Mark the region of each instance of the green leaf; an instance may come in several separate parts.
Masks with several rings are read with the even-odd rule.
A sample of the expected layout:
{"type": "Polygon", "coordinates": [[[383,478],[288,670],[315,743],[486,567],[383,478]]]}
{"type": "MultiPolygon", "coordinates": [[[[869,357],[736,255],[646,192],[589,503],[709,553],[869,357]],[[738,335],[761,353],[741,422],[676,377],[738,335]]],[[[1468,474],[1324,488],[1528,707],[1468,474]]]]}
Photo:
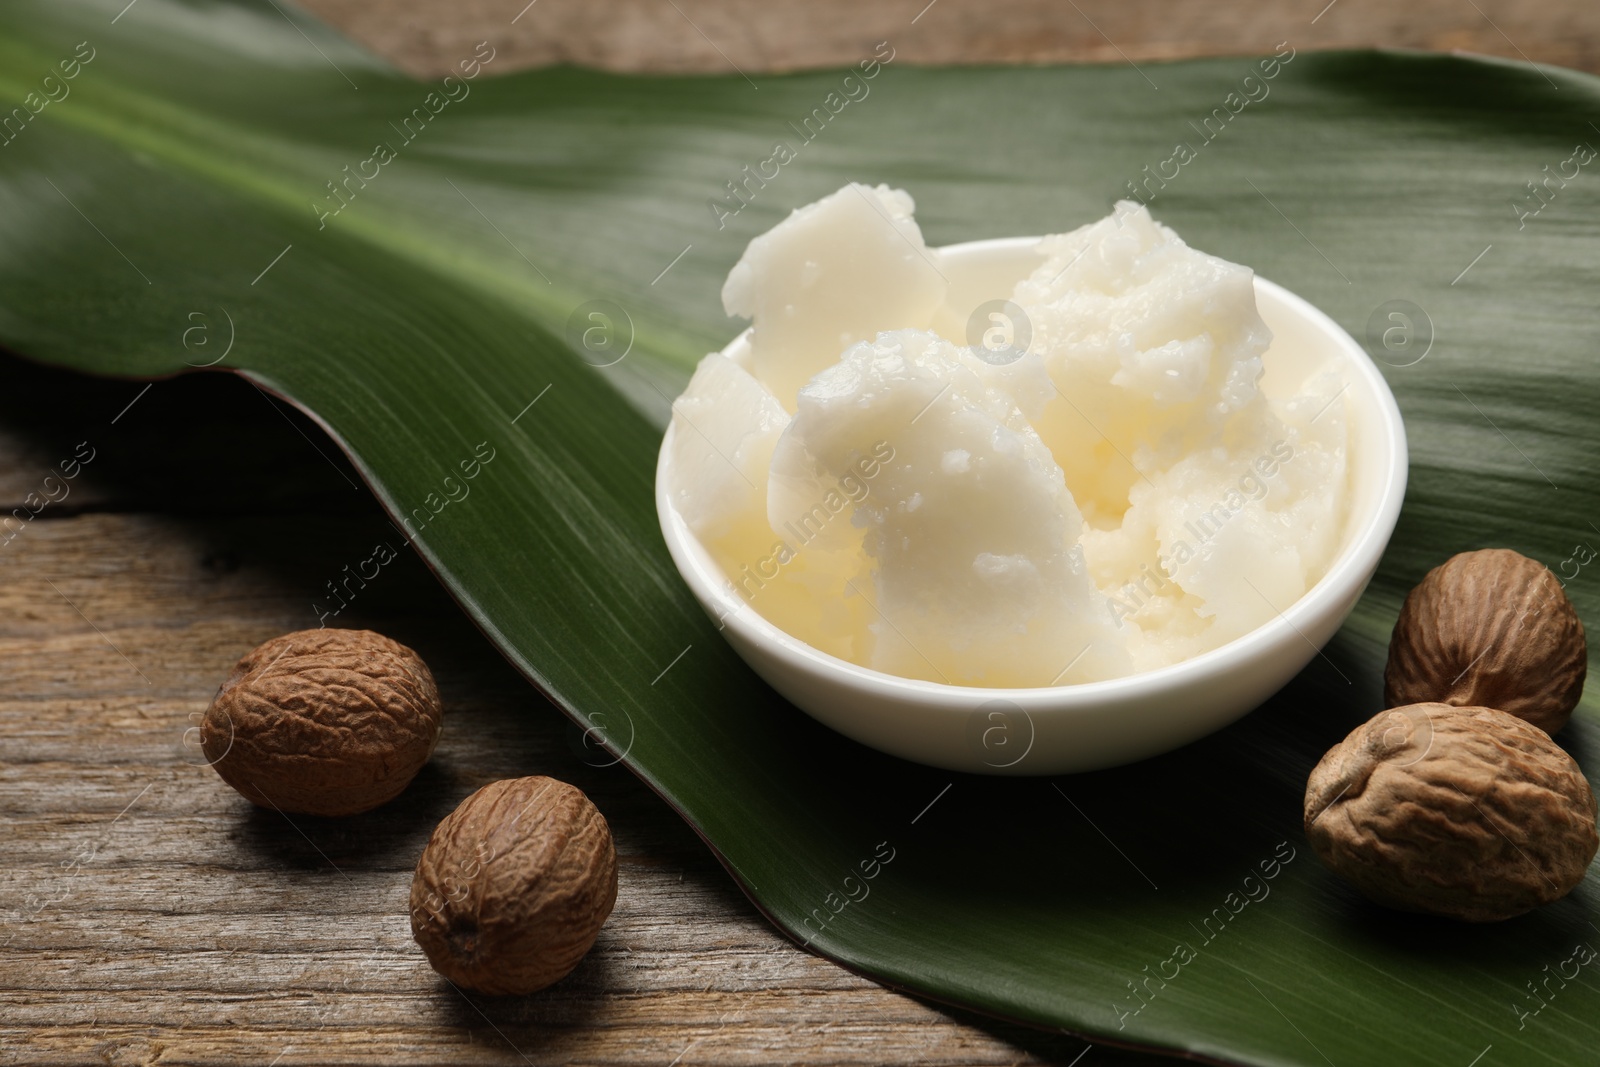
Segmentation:
{"type": "MultiPolygon", "coordinates": [[[[795,129],[841,85],[843,72],[743,77],[619,77],[566,69],[497,76],[501,59],[451,86],[415,83],[278,3],[189,0],[72,3],[14,0],[0,9],[0,101],[10,118],[0,149],[0,342],[31,357],[96,373],[155,378],[219,362],[313,413],[346,450],[405,533],[492,641],[579,722],[607,732],[633,769],[686,816],[775,923],[844,966],[951,1003],[1112,1040],[1250,1064],[1582,1063],[1600,1037],[1600,979],[1557,976],[1579,942],[1600,945],[1593,878],[1567,900],[1499,927],[1470,927],[1390,914],[1364,904],[1316,864],[1299,830],[1304,777],[1325,748],[1379,708],[1383,647],[1401,595],[1430,566],[1462,548],[1506,544],[1559,568],[1579,542],[1600,543],[1600,494],[1595,485],[1600,176],[1573,146],[1600,143],[1600,82],[1571,72],[1462,58],[1373,52],[1297,55],[1268,81],[1244,58],[1131,68],[913,69],[892,61],[808,142],[795,129]],[[1432,347],[1419,363],[1384,367],[1407,418],[1414,466],[1406,509],[1380,574],[1348,626],[1294,683],[1245,721],[1187,749],[1128,768],[1052,781],[966,778],[903,763],[842,740],[779,700],[741,665],[688,595],[660,543],[650,483],[667,407],[699,356],[739,329],[719,311],[720,281],[751,236],[848,179],[891,182],[913,192],[930,243],[1062,230],[1100,216],[1182,142],[1196,157],[1146,188],[1152,210],[1196,246],[1248,265],[1319,304],[1360,338],[1386,301],[1409,300],[1431,321],[1432,347]],[[579,359],[568,323],[585,303],[620,304],[633,329],[627,358],[603,369],[579,359]],[[721,225],[710,206],[780,141],[798,154],[721,225]],[[85,40],[94,56],[70,81],[43,80],[85,40]],[[331,183],[346,182],[348,206],[318,223],[331,183]],[[396,158],[364,165],[382,141],[396,158]]],[[[1594,701],[1562,740],[1596,771],[1594,701]]],[[[1568,582],[1581,613],[1597,618],[1600,566],[1588,565],[1568,582]]]]}

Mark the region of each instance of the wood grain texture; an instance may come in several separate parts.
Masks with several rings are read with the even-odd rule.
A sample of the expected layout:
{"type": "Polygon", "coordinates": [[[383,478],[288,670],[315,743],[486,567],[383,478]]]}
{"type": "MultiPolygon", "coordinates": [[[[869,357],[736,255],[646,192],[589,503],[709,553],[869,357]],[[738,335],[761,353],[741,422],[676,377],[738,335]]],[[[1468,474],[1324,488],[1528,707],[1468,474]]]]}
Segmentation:
{"type": "MultiPolygon", "coordinates": [[[[83,379],[0,356],[0,502],[9,513],[84,439],[97,450],[60,502],[46,507],[0,550],[0,815],[6,832],[0,877],[0,1064],[768,1064],[1070,1064],[1086,1043],[951,1013],[882,988],[798,949],[764,922],[679,817],[622,768],[611,766],[491,649],[412,554],[390,563],[333,624],[374,627],[419,650],[437,674],[446,705],[444,737],[434,759],[400,800],[350,820],[291,819],[249,806],[206,766],[189,733],[233,660],[264,638],[317,624],[312,602],[341,570],[392,533],[376,505],[310,421],[290,416],[239,379],[216,375],[143,385],[83,379]],[[410,873],[432,827],[472,790],[497,778],[546,773],[583,787],[611,821],[619,848],[620,899],[594,951],[569,978],[534,998],[467,998],[435,976],[409,935],[410,873]]],[[[1098,1047],[1083,1065],[1147,1061],[1098,1047]]]]}
{"type": "Polygon", "coordinates": [[[1600,27],[1591,0],[1264,0],[1218,4],[1149,0],[824,0],[778,6],[762,0],[491,0],[301,0],[302,5],[403,68],[422,76],[441,76],[486,39],[497,49],[496,71],[566,62],[620,71],[759,72],[848,65],[871,53],[877,41],[892,42],[899,62],[918,64],[1087,62],[1128,63],[1196,56],[1267,53],[1286,40],[1299,50],[1365,47],[1468,51],[1592,70],[1600,69],[1600,27]]]}

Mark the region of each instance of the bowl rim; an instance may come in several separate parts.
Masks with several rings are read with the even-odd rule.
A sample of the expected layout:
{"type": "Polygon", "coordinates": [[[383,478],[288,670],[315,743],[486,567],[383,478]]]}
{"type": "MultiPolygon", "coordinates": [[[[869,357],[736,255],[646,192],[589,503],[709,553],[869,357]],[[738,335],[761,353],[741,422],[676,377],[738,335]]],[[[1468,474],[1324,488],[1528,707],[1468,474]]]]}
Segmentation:
{"type": "MultiPolygon", "coordinates": [[[[1335,339],[1356,374],[1365,380],[1376,399],[1381,433],[1375,436],[1388,458],[1377,504],[1365,524],[1350,533],[1329,568],[1311,588],[1273,618],[1222,645],[1185,660],[1143,672],[1091,682],[1039,687],[970,686],[902,677],[847,661],[815,648],[771,623],[739,595],[672,503],[666,478],[675,425],[670,420],[658,454],[655,489],[658,516],[670,554],[682,577],[703,606],[718,605],[710,614],[720,630],[730,626],[740,638],[782,656],[791,667],[845,684],[865,694],[962,712],[990,700],[1006,701],[1028,711],[1069,713],[1192,686],[1221,676],[1294,637],[1318,647],[1303,633],[1303,626],[1323,612],[1337,610],[1353,591],[1369,581],[1396,525],[1407,482],[1409,459],[1403,419],[1392,392],[1375,362],[1345,329],[1311,302],[1256,273],[1253,284],[1335,339]]],[[[988,238],[941,247],[941,255],[979,256],[985,253],[1016,253],[1037,245],[1043,236],[988,238]]],[[[719,351],[725,355],[748,339],[747,327],[719,351]]]]}

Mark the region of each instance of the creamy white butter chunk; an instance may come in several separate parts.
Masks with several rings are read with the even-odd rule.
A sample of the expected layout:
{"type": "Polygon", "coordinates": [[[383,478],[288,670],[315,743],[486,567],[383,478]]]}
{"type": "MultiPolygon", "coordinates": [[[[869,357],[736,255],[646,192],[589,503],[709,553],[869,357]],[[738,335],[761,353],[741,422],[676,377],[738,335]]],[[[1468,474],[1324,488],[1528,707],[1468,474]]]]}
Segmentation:
{"type": "Polygon", "coordinates": [[[1127,646],[1140,670],[1176,663],[1234,639],[1267,622],[1309,590],[1337,552],[1342,524],[1346,469],[1344,416],[1338,401],[1341,384],[1331,377],[1309,383],[1304,394],[1282,406],[1282,420],[1268,411],[1254,429],[1235,445],[1216,444],[1192,453],[1130,487],[1130,505],[1115,528],[1085,531],[1084,544],[1093,572],[1119,625],[1127,623],[1127,646]]]}
{"type": "MultiPolygon", "coordinates": [[[[849,583],[869,584],[858,542],[840,554],[812,544],[817,528],[817,515],[810,516],[809,534],[775,536],[767,520],[768,467],[778,440],[791,418],[758,380],[734,362],[714,352],[702,360],[684,393],[673,404],[672,499],[676,510],[720,564],[736,589],[771,621],[825,652],[856,661],[866,654],[865,603],[851,593],[849,583]]],[[[831,525],[848,530],[852,518],[845,509],[857,492],[858,481],[849,478],[847,487],[826,497],[822,510],[831,525]]]]}
{"type": "Polygon", "coordinates": [[[984,363],[932,333],[906,329],[848,348],[839,362],[815,376],[799,393],[796,416],[777,443],[770,482],[769,520],[776,531],[799,531],[816,508],[817,489],[856,469],[865,456],[881,465],[854,509],[850,527],[833,524],[832,535],[859,541],[870,563],[871,581],[856,591],[872,602],[870,666],[895,674],[966,685],[1041,686],[1126,672],[1128,662],[1077,543],[1082,521],[1057,465],[1008,392],[985,383],[984,363]]]}
{"type": "Polygon", "coordinates": [[[767,233],[754,238],[726,280],[722,295],[727,314],[753,320],[750,371],[791,411],[798,391],[812,376],[838,360],[845,347],[889,329],[926,328],[945,299],[947,284],[937,266],[937,251],[927,248],[913,216],[913,199],[904,191],[853,183],[822,200],[798,209],[767,233]]]}
{"type": "Polygon", "coordinates": [[[790,415],[752,375],[720,354],[710,354],[702,360],[684,393],[673,403],[674,433],[672,464],[678,479],[672,502],[701,541],[709,546],[754,536],[764,545],[767,535],[763,518],[769,464],[775,444],[790,421],[790,415]]]}
{"type": "Polygon", "coordinates": [[[1122,201],[1110,217],[1042,242],[1048,260],[1017,286],[1014,298],[1026,314],[1033,332],[1033,348],[1044,359],[1059,392],[1036,423],[1040,433],[1060,460],[1079,505],[1096,525],[1118,520],[1141,473],[1162,469],[1226,436],[1224,432],[1247,424],[1264,402],[1256,388],[1271,335],[1255,308],[1252,270],[1189,248],[1173,231],[1154,222],[1144,207],[1122,201]]]}
{"type": "Polygon", "coordinates": [[[1333,374],[1311,379],[1292,396],[1270,399],[1258,388],[1271,335],[1256,310],[1252,271],[1190,248],[1140,206],[1124,202],[1106,219],[1044,241],[1045,262],[1007,294],[1027,318],[1027,351],[1000,359],[930,329],[953,320],[935,250],[925,249],[903,191],[852,185],[796,213],[751,244],[723,289],[728,311],[754,319],[752,348],[739,364],[709,355],[674,408],[673,501],[741,597],[780,628],[826,653],[892,674],[968,686],[1049,686],[1105,679],[1180,662],[1241,636],[1288,607],[1320,579],[1340,545],[1348,474],[1342,384],[1333,374]]]}

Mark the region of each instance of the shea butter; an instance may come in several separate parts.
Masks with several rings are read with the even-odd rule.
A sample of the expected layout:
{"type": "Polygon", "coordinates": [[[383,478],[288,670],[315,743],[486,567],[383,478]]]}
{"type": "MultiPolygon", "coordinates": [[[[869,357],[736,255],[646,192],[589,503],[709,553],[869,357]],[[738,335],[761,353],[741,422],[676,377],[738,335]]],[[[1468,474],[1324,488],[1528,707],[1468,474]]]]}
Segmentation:
{"type": "Polygon", "coordinates": [[[1269,393],[1262,385],[1272,335],[1256,309],[1252,271],[1193,249],[1139,205],[1121,202],[1107,218],[1041,241],[1037,269],[998,293],[1025,322],[1017,343],[996,351],[970,345],[936,249],[925,245],[906,192],[852,184],[794,214],[752,242],[722,291],[728,313],[753,320],[748,344],[707,356],[674,406],[671,500],[741,598],[782,630],[828,654],[895,675],[968,686],[1036,687],[1104,680],[1180,662],[1241,636],[1291,605],[1323,575],[1340,545],[1348,477],[1342,383],[1330,372],[1269,393]]]}

